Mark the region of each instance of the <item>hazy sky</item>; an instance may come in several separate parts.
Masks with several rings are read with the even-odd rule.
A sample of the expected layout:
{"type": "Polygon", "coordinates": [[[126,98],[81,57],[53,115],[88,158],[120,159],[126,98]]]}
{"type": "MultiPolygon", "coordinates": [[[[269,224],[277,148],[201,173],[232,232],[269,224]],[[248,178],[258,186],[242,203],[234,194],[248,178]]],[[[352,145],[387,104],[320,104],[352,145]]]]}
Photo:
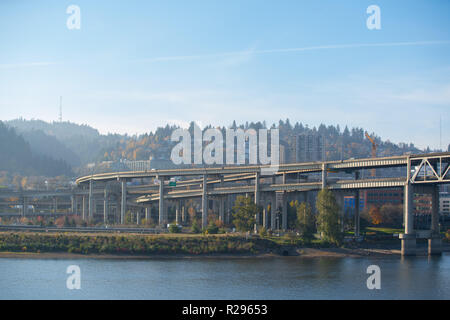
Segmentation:
{"type": "Polygon", "coordinates": [[[288,1],[212,0],[196,1],[31,1],[1,0],[0,7],[0,119],[7,120],[20,117],[57,121],[59,110],[59,96],[63,96],[63,120],[92,125],[103,133],[114,132],[134,134],[149,131],[168,122],[183,125],[194,120],[201,124],[228,125],[235,119],[239,122],[265,120],[270,124],[286,118],[313,126],[321,123],[359,126],[395,142],[413,142],[420,147],[439,148],[439,117],[442,117],[442,146],[450,144],[450,0],[413,1],[346,1],[342,0],[288,1]],[[381,8],[381,30],[370,30],[366,27],[367,7],[373,3],[381,8]],[[69,30],[66,25],[68,6],[73,4],[81,8],[81,30],[69,30]]]}

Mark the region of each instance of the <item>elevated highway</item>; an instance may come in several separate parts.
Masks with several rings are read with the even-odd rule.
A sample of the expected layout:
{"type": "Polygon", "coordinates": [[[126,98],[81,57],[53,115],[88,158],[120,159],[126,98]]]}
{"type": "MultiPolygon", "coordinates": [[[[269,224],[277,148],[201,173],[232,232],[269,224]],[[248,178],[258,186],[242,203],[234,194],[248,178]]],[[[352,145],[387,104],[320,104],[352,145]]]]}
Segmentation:
{"type": "MultiPolygon", "coordinates": [[[[281,225],[276,225],[276,219],[280,220],[282,229],[287,229],[287,196],[293,193],[302,195],[305,200],[310,192],[328,188],[339,194],[350,192],[355,195],[355,202],[359,204],[359,191],[364,189],[383,188],[404,188],[405,232],[402,242],[404,255],[414,250],[415,242],[412,218],[412,205],[413,189],[431,193],[433,198],[432,234],[438,234],[438,220],[436,203],[437,185],[450,182],[450,152],[411,155],[407,154],[399,156],[333,161],[286,164],[279,165],[277,173],[267,177],[262,174],[269,166],[252,165],[242,166],[217,166],[213,167],[104,173],[81,177],[76,180],[77,185],[83,190],[89,199],[93,198],[94,190],[99,186],[105,186],[105,196],[109,185],[119,186],[120,194],[116,196],[117,204],[116,208],[120,213],[120,221],[123,222],[128,203],[144,206],[146,218],[157,203],[158,219],[160,226],[167,225],[168,219],[166,201],[176,201],[176,223],[184,216],[178,212],[185,209],[180,203],[194,199],[201,199],[202,224],[205,228],[208,222],[209,199],[219,200],[219,219],[224,219],[224,203],[228,198],[228,212],[230,208],[230,197],[240,194],[251,195],[256,203],[263,206],[262,219],[257,219],[257,225],[262,221],[263,227],[275,229],[281,225]],[[373,179],[365,178],[361,176],[364,171],[375,169],[396,169],[401,174],[373,179]],[[138,186],[128,186],[127,183],[135,179],[147,180],[150,184],[138,186]],[[280,206],[282,211],[279,219],[276,211],[280,206]],[[267,203],[271,204],[271,212],[266,212],[267,203]]],[[[355,235],[359,237],[359,206],[355,207],[355,235]]],[[[87,216],[92,216],[91,208],[87,216]]],[[[109,215],[105,210],[105,219],[109,215]]]]}
{"type": "MultiPolygon", "coordinates": [[[[105,224],[112,220],[123,224],[127,210],[135,211],[138,222],[141,214],[145,214],[146,220],[155,215],[160,227],[166,226],[169,221],[168,206],[175,203],[175,219],[178,224],[186,220],[186,203],[194,201],[196,207],[199,201],[203,227],[208,226],[208,212],[218,212],[219,219],[226,222],[229,217],[234,197],[241,194],[252,197],[262,209],[257,218],[257,227],[262,226],[268,229],[287,229],[287,206],[288,198],[304,201],[311,200],[310,195],[324,188],[332,189],[342,207],[344,194],[351,194],[355,196],[355,203],[359,203],[359,190],[379,188],[402,188],[404,195],[404,216],[405,232],[402,238],[403,253],[407,254],[414,251],[415,243],[415,232],[413,228],[412,204],[414,192],[431,193],[433,200],[432,229],[430,241],[430,253],[438,246],[438,214],[437,209],[438,195],[437,188],[439,184],[450,183],[450,152],[438,153],[333,161],[285,164],[279,165],[278,171],[272,175],[262,175],[269,166],[252,165],[240,166],[220,166],[200,168],[185,168],[165,170],[132,171],[95,174],[81,177],[76,180],[77,187],[70,190],[50,191],[16,191],[0,192],[0,201],[8,201],[15,204],[22,203],[22,215],[29,214],[26,209],[31,202],[52,204],[48,199],[54,199],[52,212],[56,214],[58,201],[65,204],[70,203],[69,213],[80,214],[86,221],[102,215],[105,224]],[[374,178],[364,177],[364,172],[373,169],[391,169],[395,174],[374,178]],[[135,181],[139,181],[141,185],[133,185],[135,181]]],[[[359,206],[356,206],[354,215],[355,219],[355,235],[359,237],[359,206]]]]}

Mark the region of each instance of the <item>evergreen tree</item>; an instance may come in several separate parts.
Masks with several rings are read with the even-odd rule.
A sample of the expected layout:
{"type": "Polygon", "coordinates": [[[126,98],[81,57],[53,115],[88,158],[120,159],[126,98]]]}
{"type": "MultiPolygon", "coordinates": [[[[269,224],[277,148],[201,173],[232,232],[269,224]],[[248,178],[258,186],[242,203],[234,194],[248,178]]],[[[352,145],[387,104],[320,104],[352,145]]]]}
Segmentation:
{"type": "Polygon", "coordinates": [[[307,202],[302,202],[297,208],[297,222],[300,233],[303,239],[308,242],[314,239],[314,235],[316,230],[315,221],[315,217],[312,212],[311,206],[307,202]]]}
{"type": "Polygon", "coordinates": [[[233,223],[238,231],[244,232],[253,230],[255,222],[255,216],[259,211],[258,206],[253,202],[252,198],[243,196],[238,196],[236,200],[235,204],[233,208],[233,223]]]}

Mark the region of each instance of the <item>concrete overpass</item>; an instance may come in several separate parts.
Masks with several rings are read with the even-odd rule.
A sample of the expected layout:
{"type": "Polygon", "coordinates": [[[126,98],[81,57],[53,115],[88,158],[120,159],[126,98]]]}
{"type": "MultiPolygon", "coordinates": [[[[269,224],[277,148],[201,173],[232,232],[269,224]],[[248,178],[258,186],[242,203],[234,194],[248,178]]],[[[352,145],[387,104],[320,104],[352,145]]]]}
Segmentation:
{"type": "MultiPolygon", "coordinates": [[[[219,219],[226,222],[225,207],[230,211],[231,207],[230,197],[241,194],[253,197],[256,204],[262,206],[262,212],[257,217],[257,226],[261,225],[269,229],[287,229],[287,205],[288,197],[294,194],[307,201],[309,193],[328,187],[337,195],[338,201],[342,207],[344,194],[355,194],[355,203],[359,203],[359,191],[363,189],[382,188],[402,188],[404,192],[404,219],[405,231],[402,237],[402,254],[415,254],[416,234],[413,223],[412,197],[414,192],[419,192],[432,194],[432,212],[431,235],[429,239],[429,254],[440,252],[438,205],[438,184],[450,183],[450,153],[438,153],[333,161],[288,164],[280,165],[277,173],[270,176],[262,176],[265,166],[254,165],[250,166],[235,166],[120,172],[96,174],[78,178],[76,182],[79,188],[76,195],[82,198],[82,210],[84,218],[92,218],[94,214],[94,200],[98,194],[103,195],[104,220],[108,219],[111,200],[115,203],[114,207],[123,224],[127,206],[139,207],[138,217],[141,210],[145,210],[146,219],[152,214],[157,203],[158,223],[164,227],[168,222],[167,201],[176,201],[176,222],[180,223],[185,219],[186,213],[183,203],[187,200],[201,199],[202,226],[206,228],[208,221],[209,199],[214,199],[213,205],[218,202],[219,219]],[[363,172],[372,169],[390,169],[397,168],[397,174],[391,177],[376,178],[362,177],[363,172]],[[151,181],[148,185],[130,186],[126,183],[137,179],[151,181]],[[169,180],[174,178],[182,180],[175,183],[169,180]],[[277,212],[277,208],[281,208],[281,218],[277,212]]],[[[359,238],[359,206],[355,207],[355,236],[359,238]]]]}

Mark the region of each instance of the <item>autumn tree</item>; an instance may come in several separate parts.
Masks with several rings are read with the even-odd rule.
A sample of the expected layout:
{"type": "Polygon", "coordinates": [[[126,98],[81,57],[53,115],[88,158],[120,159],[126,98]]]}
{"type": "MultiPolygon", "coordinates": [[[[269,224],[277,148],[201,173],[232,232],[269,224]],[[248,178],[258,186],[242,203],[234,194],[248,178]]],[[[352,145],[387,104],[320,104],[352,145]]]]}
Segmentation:
{"type": "Polygon", "coordinates": [[[372,224],[374,225],[378,225],[383,224],[383,217],[380,211],[380,208],[376,206],[371,206],[369,210],[369,214],[371,221],[372,224]]]}

